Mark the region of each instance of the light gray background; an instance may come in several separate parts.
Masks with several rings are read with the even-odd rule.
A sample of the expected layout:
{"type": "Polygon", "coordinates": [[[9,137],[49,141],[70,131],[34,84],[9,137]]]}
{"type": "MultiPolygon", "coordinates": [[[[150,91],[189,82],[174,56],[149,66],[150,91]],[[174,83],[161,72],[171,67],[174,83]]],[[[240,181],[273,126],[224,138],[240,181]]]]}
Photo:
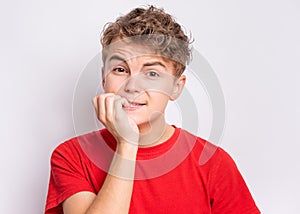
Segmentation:
{"type": "MultiPolygon", "coordinates": [[[[0,42],[1,70],[0,89],[1,93],[0,130],[1,149],[0,154],[1,169],[0,184],[1,194],[0,199],[1,213],[26,213],[37,214],[43,212],[49,176],[49,160],[51,152],[58,144],[74,135],[72,115],[72,98],[77,79],[87,64],[100,50],[99,35],[104,24],[127,12],[133,7],[151,3],[163,7],[191,32],[195,38],[194,47],[207,59],[219,78],[225,95],[226,105],[226,128],[221,144],[234,158],[262,212],[271,214],[288,213],[299,213],[300,209],[299,122],[299,72],[300,4],[297,0],[211,1],[141,1],[133,0],[125,2],[109,1],[105,3],[98,1],[40,1],[36,0],[22,1],[2,1],[0,9],[0,42]]],[[[200,99],[198,105],[202,105],[200,99]]]]}

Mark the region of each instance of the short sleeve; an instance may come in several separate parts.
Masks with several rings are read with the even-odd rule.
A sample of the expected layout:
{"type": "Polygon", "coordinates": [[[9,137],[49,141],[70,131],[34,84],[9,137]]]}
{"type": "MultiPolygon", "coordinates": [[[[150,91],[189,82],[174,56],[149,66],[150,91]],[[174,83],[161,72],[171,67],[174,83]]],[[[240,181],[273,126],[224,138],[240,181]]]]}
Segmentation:
{"type": "Polygon", "coordinates": [[[67,141],[56,148],[53,152],[51,158],[51,168],[47,199],[46,203],[45,212],[46,214],[63,213],[61,203],[69,197],[78,192],[83,191],[87,191],[94,192],[92,185],[88,181],[86,177],[84,158],[82,157],[78,143],[75,139],[70,139],[72,140],[67,141]]]}
{"type": "Polygon", "coordinates": [[[211,200],[212,214],[259,214],[260,212],[255,203],[245,182],[234,161],[223,149],[219,148],[216,155],[216,166],[211,176],[211,200]]]}

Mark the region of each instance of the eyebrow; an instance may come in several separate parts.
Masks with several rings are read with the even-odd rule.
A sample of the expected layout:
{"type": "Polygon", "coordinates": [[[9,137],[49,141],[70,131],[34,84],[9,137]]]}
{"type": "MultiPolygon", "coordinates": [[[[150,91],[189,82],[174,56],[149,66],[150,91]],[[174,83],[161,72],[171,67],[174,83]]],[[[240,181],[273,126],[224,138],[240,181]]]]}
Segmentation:
{"type": "Polygon", "coordinates": [[[144,64],[143,63],[143,67],[152,66],[158,66],[156,65],[166,68],[166,66],[162,63],[159,61],[154,61],[152,62],[148,62],[144,64]]]}
{"type": "Polygon", "coordinates": [[[112,55],[109,59],[109,61],[116,60],[121,61],[125,63],[126,63],[126,60],[122,57],[118,55],[112,55]]]}
{"type": "MultiPolygon", "coordinates": [[[[166,68],[166,67],[162,62],[158,61],[153,61],[151,62],[147,62],[143,64],[143,67],[159,66],[164,67],[162,68],[166,68]]],[[[112,55],[109,59],[109,61],[115,60],[120,61],[127,64],[126,58],[125,60],[122,56],[116,55],[112,55]]]]}

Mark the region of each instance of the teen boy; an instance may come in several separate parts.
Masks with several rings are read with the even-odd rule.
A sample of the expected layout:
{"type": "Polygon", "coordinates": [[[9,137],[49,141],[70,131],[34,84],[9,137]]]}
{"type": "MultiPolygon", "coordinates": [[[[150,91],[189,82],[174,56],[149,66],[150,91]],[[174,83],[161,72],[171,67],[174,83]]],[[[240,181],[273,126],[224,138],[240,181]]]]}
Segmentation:
{"type": "Polygon", "coordinates": [[[58,146],[53,153],[51,159],[51,174],[45,213],[64,213],[68,214],[99,213],[111,213],[115,214],[128,213],[215,213],[236,213],[240,214],[249,213],[260,213],[253,200],[245,183],[234,162],[225,151],[177,127],[167,124],[164,119],[164,112],[168,101],[177,99],[185,84],[186,79],[182,74],[190,56],[189,41],[179,25],[171,16],[160,9],[151,6],[147,8],[136,8],[126,15],[119,18],[105,29],[102,36],[103,56],[102,83],[105,93],[94,98],[94,105],[98,119],[107,128],[71,139],[58,146]],[[199,165],[200,154],[213,151],[213,155],[204,164],[199,165]]]}

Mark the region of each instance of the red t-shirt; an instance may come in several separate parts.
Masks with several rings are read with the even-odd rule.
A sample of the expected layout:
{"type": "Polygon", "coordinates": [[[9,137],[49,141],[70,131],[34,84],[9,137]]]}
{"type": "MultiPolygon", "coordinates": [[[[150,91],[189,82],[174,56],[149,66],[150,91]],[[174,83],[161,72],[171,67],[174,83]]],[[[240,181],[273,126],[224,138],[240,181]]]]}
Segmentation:
{"type": "MultiPolygon", "coordinates": [[[[170,139],[159,145],[147,148],[139,148],[138,152],[134,184],[129,213],[136,214],[153,213],[157,214],[161,213],[218,214],[234,213],[241,214],[253,214],[260,213],[244,181],[233,160],[224,150],[177,127],[174,133],[170,139]]],[[[45,214],[63,213],[62,202],[74,194],[81,191],[90,191],[97,194],[105,180],[106,174],[113,156],[116,145],[116,141],[106,128],[71,139],[56,147],[51,158],[51,172],[45,214]]]]}

